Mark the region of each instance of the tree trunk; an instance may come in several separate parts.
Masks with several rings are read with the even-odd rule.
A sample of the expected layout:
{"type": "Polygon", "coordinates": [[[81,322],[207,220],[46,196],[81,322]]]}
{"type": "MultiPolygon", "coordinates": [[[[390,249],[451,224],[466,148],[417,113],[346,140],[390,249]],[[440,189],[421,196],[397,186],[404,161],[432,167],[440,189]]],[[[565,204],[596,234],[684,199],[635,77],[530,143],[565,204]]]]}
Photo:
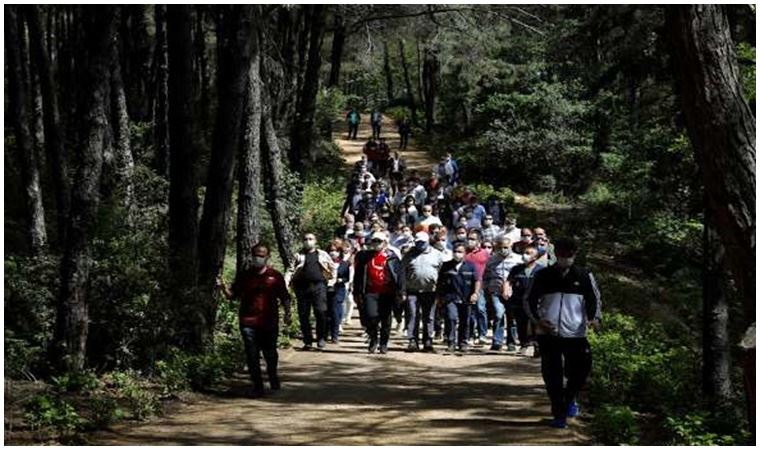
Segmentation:
{"type": "Polygon", "coordinates": [[[330,73],[327,85],[327,87],[335,87],[339,85],[340,74],[343,52],[346,36],[346,32],[345,21],[342,15],[336,14],[334,18],[333,28],[334,28],[330,59],[330,73]]]}
{"type": "Polygon", "coordinates": [[[222,269],[226,247],[226,235],[229,222],[234,169],[241,132],[241,126],[247,81],[250,68],[254,28],[254,21],[259,21],[259,16],[254,17],[254,5],[226,7],[221,20],[221,52],[218,59],[218,84],[219,100],[214,131],[214,136],[199,235],[199,289],[204,322],[201,337],[204,343],[211,336],[214,328],[218,296],[215,292],[215,279],[222,269]]]}
{"type": "MultiPolygon", "coordinates": [[[[741,322],[748,326],[755,318],[756,273],[755,248],[755,118],[742,94],[735,54],[725,16],[720,5],[669,6],[666,16],[666,28],[671,34],[675,72],[690,138],[705,186],[707,208],[712,218],[726,252],[726,263],[731,272],[744,307],[745,316],[741,322]]],[[[754,430],[754,409],[750,415],[751,429],[754,430]]],[[[746,392],[754,392],[754,386],[747,386],[746,392]]]]}
{"type": "MultiPolygon", "coordinates": [[[[156,38],[156,97],[154,109],[154,134],[155,144],[154,167],[157,173],[168,178],[170,160],[170,144],[167,105],[168,107],[168,83],[169,75],[167,41],[167,5],[156,5],[155,6],[156,38]]],[[[192,94],[187,91],[187,95],[192,94]]]]}
{"type": "Polygon", "coordinates": [[[404,39],[399,39],[399,49],[400,59],[404,75],[407,102],[412,115],[412,122],[417,126],[416,118],[417,114],[417,110],[410,77],[409,69],[404,46],[404,39]]]}
{"type": "Polygon", "coordinates": [[[725,408],[731,404],[732,396],[730,342],[728,325],[729,319],[728,291],[729,287],[724,265],[725,253],[716,229],[709,216],[709,212],[705,212],[703,254],[704,261],[703,288],[703,391],[710,404],[725,408]]]}
{"type": "MultiPolygon", "coordinates": [[[[417,97],[420,103],[424,105],[425,101],[423,86],[422,61],[422,52],[420,42],[418,38],[416,41],[416,73],[417,97]]],[[[420,126],[416,116],[412,119],[415,126],[420,126]]]]}
{"type": "Polygon", "coordinates": [[[390,63],[390,59],[389,55],[387,42],[383,42],[384,61],[383,68],[386,81],[386,91],[388,102],[392,102],[394,98],[393,80],[390,63]]]}
{"type": "Polygon", "coordinates": [[[197,179],[195,172],[196,150],[194,143],[195,119],[193,105],[193,96],[191,7],[186,5],[168,5],[166,9],[166,24],[168,67],[168,90],[169,176],[169,222],[168,243],[169,247],[168,264],[171,275],[170,289],[172,297],[172,313],[174,321],[179,324],[178,341],[183,346],[199,348],[200,344],[195,337],[201,322],[195,308],[198,261],[197,257],[198,217],[197,179]]]}
{"type": "Polygon", "coordinates": [[[30,121],[29,108],[29,84],[25,79],[25,65],[24,48],[26,44],[23,22],[18,15],[15,6],[5,6],[5,32],[6,54],[8,58],[9,91],[9,98],[10,108],[23,182],[27,217],[27,234],[31,251],[36,254],[41,253],[45,248],[47,241],[40,184],[38,163],[33,145],[33,139],[29,126],[30,121]]]}
{"type": "Polygon", "coordinates": [[[114,44],[112,50],[111,84],[110,89],[112,125],[113,133],[114,173],[115,177],[114,182],[117,189],[121,206],[127,210],[127,217],[131,224],[134,211],[134,187],[133,183],[134,163],[130,140],[130,122],[127,107],[127,103],[121,71],[118,46],[114,44]]]}
{"type": "Polygon", "coordinates": [[[437,95],[438,85],[438,80],[439,62],[436,54],[431,48],[426,48],[423,64],[423,87],[424,95],[425,117],[426,121],[425,126],[426,133],[432,132],[435,120],[435,100],[437,95]]]}
{"type": "Polygon", "coordinates": [[[237,273],[241,273],[251,266],[252,260],[252,248],[259,240],[261,227],[259,213],[259,206],[263,200],[261,178],[261,146],[260,142],[262,105],[261,100],[260,54],[261,50],[257,35],[254,42],[254,52],[248,78],[248,86],[244,113],[245,125],[241,147],[238,185],[237,238],[237,273]]]}
{"type": "Polygon", "coordinates": [[[84,367],[88,325],[88,289],[91,264],[90,241],[95,230],[99,200],[99,191],[103,157],[103,146],[107,125],[106,100],[105,95],[110,77],[111,48],[115,22],[115,6],[90,6],[83,9],[82,22],[87,50],[86,76],[83,81],[87,96],[84,120],[83,141],[80,145],[81,155],[77,169],[76,181],[72,194],[71,211],[64,254],[61,263],[61,284],[54,340],[55,360],[59,369],[81,371],[84,367]]]}
{"type": "Polygon", "coordinates": [[[265,147],[267,178],[267,190],[269,211],[271,216],[279,253],[284,266],[289,268],[294,260],[294,254],[292,250],[292,245],[295,241],[293,233],[287,219],[289,214],[286,206],[284,197],[285,167],[280,147],[271,114],[271,103],[266,92],[262,91],[263,112],[262,117],[263,134],[265,139],[262,143],[265,147]]]}
{"type": "Polygon", "coordinates": [[[321,5],[313,5],[310,16],[309,38],[308,59],[306,64],[302,87],[293,122],[293,131],[291,143],[291,166],[297,173],[303,173],[306,159],[313,162],[312,145],[314,133],[314,121],[321,63],[321,49],[325,25],[325,7],[321,5]]]}

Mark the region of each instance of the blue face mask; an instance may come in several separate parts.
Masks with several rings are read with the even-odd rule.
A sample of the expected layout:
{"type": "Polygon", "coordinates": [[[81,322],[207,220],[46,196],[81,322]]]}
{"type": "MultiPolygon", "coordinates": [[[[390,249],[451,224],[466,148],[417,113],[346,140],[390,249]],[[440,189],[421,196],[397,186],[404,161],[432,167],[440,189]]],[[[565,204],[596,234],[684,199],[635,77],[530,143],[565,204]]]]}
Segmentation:
{"type": "Polygon", "coordinates": [[[428,242],[422,241],[418,241],[416,242],[415,243],[415,249],[421,252],[423,252],[428,249],[429,244],[428,242]]]}

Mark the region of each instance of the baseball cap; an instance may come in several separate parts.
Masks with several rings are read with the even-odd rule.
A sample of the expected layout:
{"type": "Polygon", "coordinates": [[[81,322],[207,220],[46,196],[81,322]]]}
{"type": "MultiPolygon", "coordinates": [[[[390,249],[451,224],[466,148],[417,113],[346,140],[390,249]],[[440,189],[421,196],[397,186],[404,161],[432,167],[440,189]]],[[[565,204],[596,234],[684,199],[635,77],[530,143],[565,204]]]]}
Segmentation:
{"type": "Polygon", "coordinates": [[[388,238],[385,232],[381,231],[377,231],[373,232],[370,238],[370,240],[381,240],[387,243],[388,239],[388,238]]]}
{"type": "Polygon", "coordinates": [[[421,241],[426,242],[430,240],[429,234],[426,232],[422,231],[415,233],[415,241],[421,241]]]}

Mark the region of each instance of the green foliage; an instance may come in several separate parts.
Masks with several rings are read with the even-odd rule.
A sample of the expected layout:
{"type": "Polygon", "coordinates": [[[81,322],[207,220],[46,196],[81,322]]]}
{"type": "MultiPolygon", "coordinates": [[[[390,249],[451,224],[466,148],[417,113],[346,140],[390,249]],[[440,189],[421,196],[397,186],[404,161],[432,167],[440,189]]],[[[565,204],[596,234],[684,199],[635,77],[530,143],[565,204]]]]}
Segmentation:
{"type": "Polygon", "coordinates": [[[480,202],[484,202],[492,196],[503,203],[506,209],[514,206],[515,200],[515,195],[513,191],[507,187],[497,188],[490,184],[479,183],[467,185],[470,189],[478,198],[480,202]]]}
{"type": "Polygon", "coordinates": [[[324,248],[332,237],[335,229],[341,224],[340,217],[336,212],[341,210],[344,200],[344,190],[345,182],[341,177],[323,177],[311,180],[304,185],[302,205],[302,230],[314,233],[324,248]]]}
{"type": "MultiPolygon", "coordinates": [[[[711,431],[711,423],[715,420],[706,413],[702,411],[695,412],[675,417],[667,417],[665,420],[666,427],[670,432],[673,437],[671,445],[694,445],[703,446],[726,445],[737,445],[737,436],[729,434],[724,434],[711,431]]],[[[746,438],[745,436],[738,436],[739,439],[746,438]]]]}
{"type": "Polygon", "coordinates": [[[148,388],[148,383],[140,378],[136,372],[132,371],[122,371],[120,372],[113,372],[110,376],[110,384],[116,390],[119,397],[125,399],[132,416],[136,420],[143,420],[156,414],[160,411],[160,403],[156,394],[148,388]]]}
{"type": "Polygon", "coordinates": [[[51,384],[56,391],[62,393],[66,392],[70,393],[75,392],[87,395],[90,394],[100,387],[100,380],[94,372],[90,371],[79,371],[75,372],[68,372],[51,378],[51,384]]]}
{"type": "Polygon", "coordinates": [[[84,424],[83,420],[72,405],[63,399],[57,396],[45,393],[34,396],[30,401],[25,404],[25,420],[32,430],[38,431],[50,427],[62,438],[69,437],[75,434],[81,430],[84,424]]]}
{"type": "Polygon", "coordinates": [[[602,444],[609,445],[636,445],[639,440],[639,428],[635,413],[627,406],[615,406],[607,405],[594,412],[593,420],[591,425],[594,437],[599,440],[602,444]]]}
{"type": "Polygon", "coordinates": [[[45,362],[46,355],[42,347],[30,344],[27,340],[13,338],[13,331],[6,330],[4,338],[4,367],[6,376],[14,379],[25,378],[34,379],[33,373],[36,367],[42,366],[45,362]]]}
{"type": "Polygon", "coordinates": [[[89,402],[89,406],[91,411],[91,422],[94,427],[100,429],[106,428],[118,421],[126,417],[126,413],[119,405],[118,401],[110,397],[101,396],[92,398],[89,402]]]}
{"type": "Polygon", "coordinates": [[[756,48],[745,42],[740,42],[736,47],[737,57],[740,62],[740,74],[742,89],[745,98],[750,105],[755,104],[756,92],[756,48]]]}

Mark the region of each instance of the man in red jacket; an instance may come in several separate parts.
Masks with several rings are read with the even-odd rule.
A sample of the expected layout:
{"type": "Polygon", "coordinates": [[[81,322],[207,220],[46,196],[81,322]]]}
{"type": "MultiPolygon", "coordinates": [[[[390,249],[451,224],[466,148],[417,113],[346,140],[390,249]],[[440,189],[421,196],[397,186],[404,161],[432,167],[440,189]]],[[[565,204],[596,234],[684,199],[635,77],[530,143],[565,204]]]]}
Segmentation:
{"type": "Polygon", "coordinates": [[[288,327],[291,323],[290,298],[283,275],[266,264],[271,251],[265,244],[259,243],[252,248],[253,260],[250,268],[238,274],[230,289],[220,276],[216,281],[226,299],[240,298],[239,320],[240,328],[244,343],[248,367],[253,385],[252,390],[248,392],[250,397],[261,397],[264,393],[262,375],[260,365],[260,353],[263,353],[266,363],[269,382],[272,390],[280,390],[280,383],[277,371],[278,358],[277,343],[279,325],[278,302],[281,301],[284,309],[284,322],[288,327]]]}

